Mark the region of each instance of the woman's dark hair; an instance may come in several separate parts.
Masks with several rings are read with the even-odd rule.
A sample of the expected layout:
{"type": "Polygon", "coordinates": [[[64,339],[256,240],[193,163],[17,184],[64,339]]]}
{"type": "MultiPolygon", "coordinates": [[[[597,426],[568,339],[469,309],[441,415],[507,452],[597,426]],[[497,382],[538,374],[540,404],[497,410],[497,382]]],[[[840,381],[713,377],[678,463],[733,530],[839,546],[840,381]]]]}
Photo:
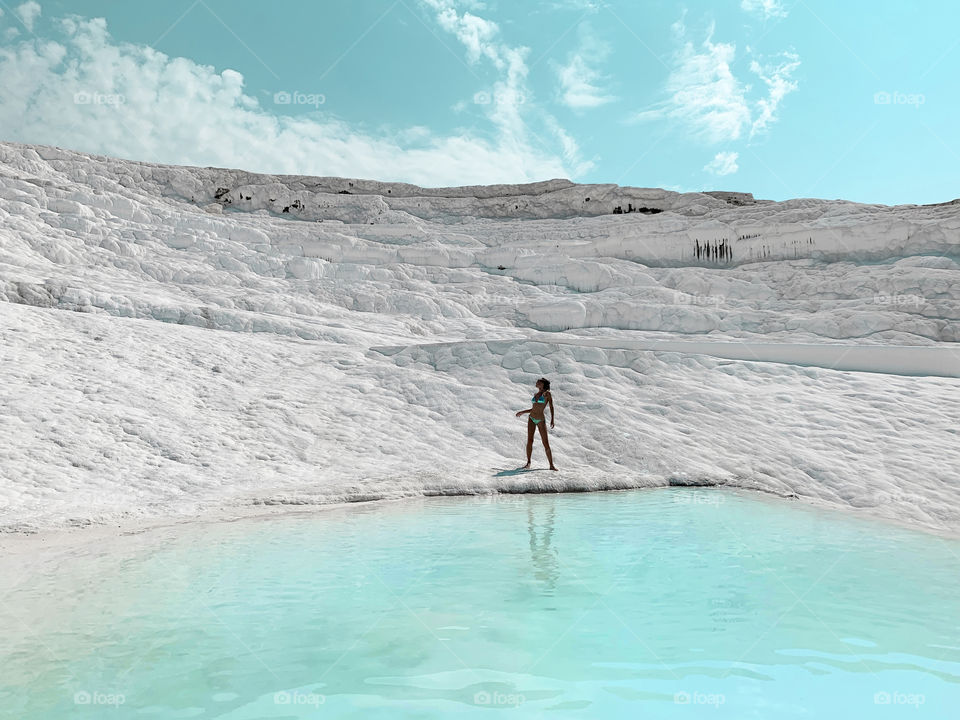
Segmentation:
{"type": "Polygon", "coordinates": [[[543,383],[543,390],[547,392],[550,388],[550,381],[545,378],[540,378],[537,382],[543,383]]]}

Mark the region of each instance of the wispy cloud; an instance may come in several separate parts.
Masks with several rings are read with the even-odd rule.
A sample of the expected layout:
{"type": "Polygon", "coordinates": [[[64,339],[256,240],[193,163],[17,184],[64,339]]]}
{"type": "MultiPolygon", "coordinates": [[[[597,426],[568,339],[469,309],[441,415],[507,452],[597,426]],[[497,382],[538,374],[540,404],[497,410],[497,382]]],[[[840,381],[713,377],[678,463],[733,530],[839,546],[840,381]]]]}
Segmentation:
{"type": "MultiPolygon", "coordinates": [[[[537,111],[530,102],[532,95],[527,85],[528,67],[525,61],[530,49],[524,46],[514,47],[501,40],[498,24],[458,9],[465,4],[463,0],[420,0],[423,4],[434,11],[439,25],[458,39],[466,47],[468,60],[475,63],[486,57],[501,74],[491,92],[480,91],[487,100],[487,115],[500,131],[504,144],[524,147],[544,141],[530,126],[525,116],[537,111]]],[[[539,109],[543,125],[562,147],[562,155],[572,172],[567,173],[575,177],[590,169],[594,163],[581,159],[576,140],[548,113],[539,109]]]]}
{"type": "Polygon", "coordinates": [[[543,12],[564,11],[572,10],[581,12],[596,13],[604,6],[602,0],[543,0],[543,2],[538,3],[536,8],[532,9],[531,13],[543,12]]]}
{"type": "Polygon", "coordinates": [[[610,46],[597,38],[588,25],[584,24],[580,28],[580,39],[577,49],[570,53],[565,64],[555,66],[560,84],[560,102],[568,107],[575,109],[587,109],[601,106],[617,99],[614,95],[607,94],[601,84],[608,81],[594,66],[604,63],[611,53],[610,46]]]}
{"type": "Polygon", "coordinates": [[[482,57],[488,57],[500,70],[505,66],[500,46],[493,41],[499,31],[498,24],[467,12],[459,14],[452,0],[423,0],[426,4],[436,11],[436,17],[439,24],[443,29],[455,35],[467,49],[467,57],[470,62],[477,62],[482,57]]]}
{"type": "Polygon", "coordinates": [[[719,176],[729,175],[735,173],[739,169],[737,164],[738,152],[723,151],[716,154],[712,161],[703,167],[706,171],[719,176]]]}
{"type": "Polygon", "coordinates": [[[760,15],[765,19],[776,17],[786,17],[789,13],[780,0],[741,0],[741,7],[744,11],[760,15]]]}
{"type": "Polygon", "coordinates": [[[41,13],[41,7],[39,3],[34,0],[29,0],[15,8],[15,12],[29,32],[33,32],[35,22],[41,13]]]}
{"type": "Polygon", "coordinates": [[[147,46],[113,40],[103,18],[54,19],[51,37],[21,39],[0,49],[0,123],[6,140],[58,145],[89,152],[157,162],[235,167],[264,172],[350,176],[438,185],[522,182],[574,175],[579,166],[576,149],[553,133],[554,153],[542,142],[529,140],[519,113],[522,100],[506,91],[522,89],[526,72],[522,51],[497,44],[495,28],[480,18],[447,15],[445,21],[477,63],[487,58],[502,70],[502,94],[487,111],[496,129],[492,140],[466,129],[443,135],[419,126],[372,133],[335,118],[336,97],[326,97],[315,111],[294,116],[275,98],[262,102],[244,90],[244,76],[232,69],[218,70],[182,57],[170,57],[147,46]]]}
{"type": "Polygon", "coordinates": [[[547,115],[546,120],[547,128],[560,144],[563,151],[563,158],[573,170],[575,177],[587,172],[595,166],[594,160],[587,160],[583,159],[578,145],[574,139],[560,124],[553,116],[547,115]]]}
{"type": "Polygon", "coordinates": [[[768,96],[757,101],[757,115],[751,126],[750,133],[751,137],[758,132],[765,130],[776,118],[776,112],[780,103],[787,94],[797,89],[797,83],[789,78],[800,64],[799,56],[791,52],[784,52],[780,54],[783,60],[762,64],[754,59],[751,63],[751,71],[758,75],[768,88],[768,96]]]}
{"type": "Polygon", "coordinates": [[[671,27],[679,44],[665,87],[668,98],[633,116],[640,121],[666,119],[679,121],[699,140],[709,143],[727,142],[739,139],[747,128],[751,136],[767,128],[776,118],[776,110],[785,96],[798,87],[789,77],[800,64],[799,57],[793,53],[780,53],[781,61],[762,64],[756,60],[751,61],[750,70],[763,80],[768,91],[767,97],[751,98],[752,86],[741,81],[732,70],[737,48],[733,43],[713,42],[714,24],[710,24],[706,38],[698,48],[686,38],[686,28],[682,17],[671,27]]]}
{"type": "Polygon", "coordinates": [[[734,75],[730,67],[735,55],[735,44],[710,42],[715,28],[712,23],[707,36],[699,50],[685,38],[685,27],[682,19],[673,25],[674,34],[681,44],[675,55],[674,66],[667,79],[665,89],[669,96],[665,101],[636,115],[636,119],[643,120],[666,118],[683,121],[698,138],[707,142],[723,142],[738,139],[743,126],[750,122],[750,112],[743,85],[734,75]]]}
{"type": "Polygon", "coordinates": [[[478,63],[483,59],[490,61],[500,74],[491,92],[485,93],[488,116],[511,142],[520,142],[528,132],[521,114],[521,107],[530,96],[525,84],[528,71],[526,63],[529,47],[511,47],[499,39],[499,28],[497,24],[466,11],[459,13],[457,0],[420,0],[423,4],[434,11],[436,19],[441,28],[455,37],[465,47],[468,63],[478,63]]]}

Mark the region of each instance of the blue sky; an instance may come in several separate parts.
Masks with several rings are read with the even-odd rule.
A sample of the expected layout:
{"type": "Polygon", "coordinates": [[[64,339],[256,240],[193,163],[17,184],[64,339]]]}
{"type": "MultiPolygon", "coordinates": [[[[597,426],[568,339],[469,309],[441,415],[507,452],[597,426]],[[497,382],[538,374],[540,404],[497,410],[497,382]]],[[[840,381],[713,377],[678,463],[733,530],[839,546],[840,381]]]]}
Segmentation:
{"type": "Polygon", "coordinates": [[[685,191],[716,189],[747,191],[763,198],[820,197],[889,204],[942,202],[960,196],[960,141],[954,127],[960,104],[960,2],[928,0],[922,3],[815,0],[719,0],[691,2],[608,0],[327,0],[267,3],[249,0],[167,0],[153,3],[98,0],[0,2],[0,139],[47,144],[147,161],[408,181],[430,186],[535,181],[554,177],[685,191]]]}

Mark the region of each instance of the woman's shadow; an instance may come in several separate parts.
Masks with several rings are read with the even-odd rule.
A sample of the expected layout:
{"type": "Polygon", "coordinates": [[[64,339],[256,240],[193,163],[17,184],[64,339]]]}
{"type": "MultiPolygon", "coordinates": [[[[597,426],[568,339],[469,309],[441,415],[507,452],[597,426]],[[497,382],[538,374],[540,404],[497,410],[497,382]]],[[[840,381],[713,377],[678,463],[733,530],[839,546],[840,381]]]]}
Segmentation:
{"type": "Polygon", "coordinates": [[[494,477],[502,477],[513,476],[524,473],[530,472],[547,470],[549,468],[525,468],[521,466],[515,469],[506,469],[500,470],[495,473],[494,477]]]}

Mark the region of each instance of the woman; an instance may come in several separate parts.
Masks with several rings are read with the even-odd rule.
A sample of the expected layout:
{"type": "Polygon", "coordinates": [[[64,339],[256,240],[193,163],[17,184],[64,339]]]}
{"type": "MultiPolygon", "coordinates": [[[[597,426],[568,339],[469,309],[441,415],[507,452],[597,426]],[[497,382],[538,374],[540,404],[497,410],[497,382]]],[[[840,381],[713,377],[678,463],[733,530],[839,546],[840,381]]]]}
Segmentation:
{"type": "Polygon", "coordinates": [[[551,470],[558,470],[553,463],[547,433],[544,414],[544,406],[549,403],[551,415],[551,428],[554,428],[554,410],[551,396],[549,391],[550,381],[542,377],[536,383],[538,393],[533,398],[533,406],[531,410],[520,411],[516,413],[517,418],[523,414],[530,413],[530,417],[528,421],[528,435],[526,448],[527,462],[524,469],[530,468],[533,440],[535,429],[539,427],[541,437],[551,470]]]}

